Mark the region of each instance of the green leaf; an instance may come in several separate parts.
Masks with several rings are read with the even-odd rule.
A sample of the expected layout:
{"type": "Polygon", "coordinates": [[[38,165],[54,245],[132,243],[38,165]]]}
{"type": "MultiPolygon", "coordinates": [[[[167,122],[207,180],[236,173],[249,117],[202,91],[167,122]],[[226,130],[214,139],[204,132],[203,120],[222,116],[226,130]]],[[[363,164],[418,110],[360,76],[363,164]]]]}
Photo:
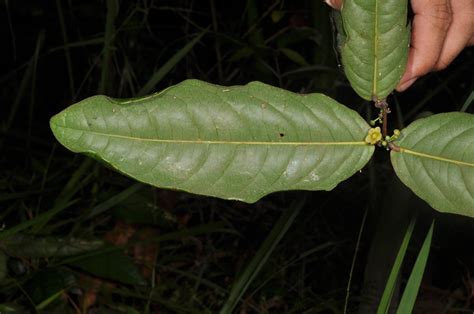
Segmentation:
{"type": "Polygon", "coordinates": [[[386,98],[393,90],[398,83],[405,69],[408,53],[410,34],[409,26],[407,26],[407,0],[345,0],[341,11],[346,38],[341,47],[341,55],[345,73],[355,91],[363,98],[369,100],[380,100],[386,98]]]}
{"type": "Polygon", "coordinates": [[[391,160],[395,170],[401,181],[435,209],[439,211],[474,217],[474,115],[466,113],[453,112],[439,114],[415,121],[401,132],[401,138],[394,143],[400,148],[391,151],[391,160]]]}
{"type": "Polygon", "coordinates": [[[336,52],[341,53],[342,49],[347,37],[344,30],[341,12],[339,10],[333,9],[332,12],[331,16],[331,20],[333,31],[333,41],[335,45],[336,51],[336,52]]]}
{"type": "Polygon", "coordinates": [[[0,313],[4,314],[9,313],[17,314],[30,313],[30,311],[27,311],[23,306],[12,303],[2,303],[4,304],[0,304],[0,313]]]}
{"type": "Polygon", "coordinates": [[[76,260],[70,263],[70,264],[94,275],[108,279],[114,280],[122,283],[136,285],[142,285],[146,284],[139,270],[131,258],[117,249],[102,252],[98,252],[98,254],[90,255],[76,260]]]}
{"type": "Polygon", "coordinates": [[[103,96],[92,97],[70,107],[52,118],[50,124],[57,139],[70,150],[93,155],[124,174],[143,182],[159,187],[177,189],[199,194],[253,202],[272,192],[292,189],[311,190],[330,190],[364,166],[372,156],[374,148],[363,141],[370,126],[355,112],[320,94],[299,95],[257,82],[243,86],[223,87],[195,80],[188,80],[154,95],[132,100],[118,100],[103,96]]]}
{"type": "Polygon", "coordinates": [[[431,245],[434,226],[434,220],[433,220],[418,255],[409,278],[401,299],[400,298],[399,306],[397,310],[397,314],[412,313],[421,283],[428,258],[431,245]]]}
{"type": "Polygon", "coordinates": [[[404,236],[391,270],[378,307],[377,310],[377,314],[384,314],[388,313],[394,292],[395,292],[397,282],[404,258],[407,251],[408,247],[414,228],[416,221],[416,214],[411,219],[404,236]]]}
{"type": "Polygon", "coordinates": [[[301,66],[306,66],[310,65],[308,63],[302,55],[296,51],[292,49],[286,48],[279,48],[279,51],[282,53],[289,59],[293,62],[301,66]]]}

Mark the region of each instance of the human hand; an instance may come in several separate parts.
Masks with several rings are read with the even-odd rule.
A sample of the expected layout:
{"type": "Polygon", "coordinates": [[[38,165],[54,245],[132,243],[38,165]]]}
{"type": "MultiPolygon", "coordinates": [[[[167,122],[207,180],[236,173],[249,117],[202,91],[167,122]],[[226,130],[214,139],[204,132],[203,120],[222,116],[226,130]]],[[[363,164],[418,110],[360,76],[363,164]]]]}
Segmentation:
{"type": "MultiPolygon", "coordinates": [[[[457,56],[465,47],[474,45],[474,0],[411,0],[411,4],[414,14],[410,47],[406,69],[397,87],[397,91],[404,91],[409,87],[420,77],[432,71],[437,71],[446,68],[457,56]]],[[[340,9],[342,5],[343,0],[325,0],[326,3],[336,9],[340,9]]]]}

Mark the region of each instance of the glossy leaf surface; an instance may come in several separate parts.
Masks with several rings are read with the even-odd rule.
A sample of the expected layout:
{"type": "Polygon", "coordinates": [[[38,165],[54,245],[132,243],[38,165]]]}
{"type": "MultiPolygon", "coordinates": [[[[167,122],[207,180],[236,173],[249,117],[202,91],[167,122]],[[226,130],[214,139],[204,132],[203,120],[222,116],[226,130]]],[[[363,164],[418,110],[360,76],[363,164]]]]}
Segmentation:
{"type": "Polygon", "coordinates": [[[375,99],[380,100],[386,98],[393,90],[399,81],[405,69],[408,52],[410,33],[409,26],[407,26],[407,0],[345,0],[341,11],[345,36],[344,43],[340,45],[341,55],[345,73],[355,91],[363,98],[369,100],[375,99]]]}
{"type": "Polygon", "coordinates": [[[438,114],[416,121],[402,131],[400,140],[394,143],[400,147],[400,152],[391,151],[391,160],[397,174],[401,180],[421,198],[427,202],[435,209],[440,211],[474,217],[474,115],[465,113],[454,112],[438,114]]]}
{"type": "Polygon", "coordinates": [[[374,148],[363,141],[370,127],[357,113],[321,94],[300,95],[256,82],[244,86],[224,87],[189,79],[160,93],[143,98],[128,100],[119,100],[101,96],[92,97],[70,107],[51,119],[51,127],[58,140],[70,150],[92,155],[132,178],[159,187],[183,190],[193,193],[252,202],[271,192],[294,189],[309,190],[330,190],[364,166],[372,155],[374,148]]]}

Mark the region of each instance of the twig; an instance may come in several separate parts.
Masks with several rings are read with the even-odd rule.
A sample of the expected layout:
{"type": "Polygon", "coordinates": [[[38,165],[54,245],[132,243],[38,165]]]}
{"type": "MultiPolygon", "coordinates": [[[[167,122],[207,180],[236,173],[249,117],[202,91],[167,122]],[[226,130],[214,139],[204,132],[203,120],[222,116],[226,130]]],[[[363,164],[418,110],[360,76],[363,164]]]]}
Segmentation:
{"type": "Polygon", "coordinates": [[[388,133],[388,129],[387,114],[391,112],[389,107],[388,104],[385,99],[380,100],[376,99],[374,99],[374,105],[381,110],[381,115],[380,117],[382,121],[382,135],[384,139],[387,135],[388,133]]]}

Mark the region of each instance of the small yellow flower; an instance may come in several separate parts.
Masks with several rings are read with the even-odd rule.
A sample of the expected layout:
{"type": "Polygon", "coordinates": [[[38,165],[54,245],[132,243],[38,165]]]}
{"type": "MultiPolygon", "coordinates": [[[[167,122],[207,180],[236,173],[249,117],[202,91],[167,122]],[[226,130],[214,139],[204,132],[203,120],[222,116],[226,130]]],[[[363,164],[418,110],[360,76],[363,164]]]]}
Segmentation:
{"type": "Polygon", "coordinates": [[[382,138],[381,128],[379,127],[374,127],[376,128],[371,128],[368,132],[368,134],[365,139],[365,141],[368,145],[369,144],[373,145],[379,142],[382,138]]]}

